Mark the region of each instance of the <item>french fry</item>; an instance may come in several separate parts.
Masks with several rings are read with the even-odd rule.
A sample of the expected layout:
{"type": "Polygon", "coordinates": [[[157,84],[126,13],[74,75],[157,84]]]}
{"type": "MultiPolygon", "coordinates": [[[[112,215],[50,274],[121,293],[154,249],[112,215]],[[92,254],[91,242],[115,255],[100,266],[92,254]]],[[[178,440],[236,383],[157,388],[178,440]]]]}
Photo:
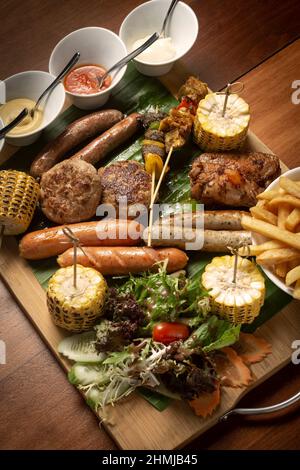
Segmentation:
{"type": "Polygon", "coordinates": [[[252,218],[251,216],[243,215],[242,220],[242,225],[244,229],[259,233],[267,237],[268,238],[280,241],[285,244],[298,250],[300,250],[300,234],[292,233],[288,231],[275,226],[266,222],[256,219],[252,218]]]}
{"type": "Polygon", "coordinates": [[[270,201],[274,198],[281,196],[281,193],[278,191],[280,190],[267,190],[269,191],[265,191],[257,195],[257,199],[260,200],[265,200],[270,201]]]}
{"type": "Polygon", "coordinates": [[[277,225],[277,216],[272,213],[269,211],[261,207],[259,207],[255,206],[257,207],[252,207],[250,210],[251,214],[256,218],[270,223],[274,225],[277,225]]]}
{"type": "Polygon", "coordinates": [[[277,224],[279,228],[284,229],[285,229],[285,227],[286,219],[287,219],[289,215],[291,210],[289,205],[287,204],[283,204],[278,207],[278,215],[277,224]]]}
{"type": "Polygon", "coordinates": [[[279,248],[281,249],[268,250],[262,253],[256,257],[257,264],[268,265],[276,265],[283,262],[288,262],[298,258],[300,263],[300,251],[293,248],[279,248]]]}
{"type": "Polygon", "coordinates": [[[289,269],[289,263],[285,262],[281,262],[283,263],[280,263],[274,268],[275,274],[279,277],[284,279],[285,278],[287,273],[289,269]]]}
{"type": "Polygon", "coordinates": [[[270,208],[279,206],[281,204],[288,204],[292,206],[293,207],[300,208],[300,199],[297,198],[297,197],[289,195],[280,195],[271,200],[269,200],[268,205],[270,208]]]}
{"type": "Polygon", "coordinates": [[[293,196],[297,198],[300,198],[300,188],[296,182],[291,180],[284,176],[283,175],[280,179],[280,187],[286,191],[288,193],[293,196]]]}
{"type": "Polygon", "coordinates": [[[300,265],[297,266],[287,273],[285,281],[286,285],[289,286],[293,284],[300,279],[300,265]]]}
{"type": "Polygon", "coordinates": [[[258,245],[250,245],[247,247],[241,247],[238,252],[240,256],[256,256],[262,253],[267,250],[269,250],[281,248],[285,248],[288,246],[287,245],[283,243],[278,241],[271,240],[258,245]]]}
{"type": "Polygon", "coordinates": [[[300,280],[297,280],[293,293],[293,297],[296,299],[300,300],[300,280]]]}
{"type": "Polygon", "coordinates": [[[294,231],[297,226],[300,222],[300,208],[294,208],[287,218],[285,224],[285,226],[288,230],[293,231],[294,231]]]}
{"type": "Polygon", "coordinates": [[[256,207],[265,207],[267,201],[265,200],[259,200],[256,205],[256,207]]]}

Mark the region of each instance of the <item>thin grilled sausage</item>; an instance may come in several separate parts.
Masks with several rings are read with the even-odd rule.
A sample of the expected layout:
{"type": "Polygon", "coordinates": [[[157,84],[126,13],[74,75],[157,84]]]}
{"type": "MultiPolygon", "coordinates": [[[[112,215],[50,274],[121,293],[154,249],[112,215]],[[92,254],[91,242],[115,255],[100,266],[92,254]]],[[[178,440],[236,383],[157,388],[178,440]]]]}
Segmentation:
{"type": "Polygon", "coordinates": [[[46,145],[33,161],[30,170],[30,174],[37,178],[61,161],[66,154],[79,145],[84,142],[107,130],[118,122],[123,118],[123,114],[119,110],[109,109],[96,112],[85,116],[75,121],[67,126],[64,131],[53,140],[46,145]]]}
{"type": "Polygon", "coordinates": [[[94,165],[107,156],[112,151],[131,137],[137,132],[140,126],[140,120],[139,122],[140,115],[137,113],[133,113],[119,122],[109,129],[71,157],[73,159],[81,159],[89,163],[94,165]]]}
{"type": "MultiPolygon", "coordinates": [[[[187,265],[188,258],[184,252],[175,248],[157,249],[146,247],[85,247],[85,254],[78,252],[77,257],[77,262],[84,266],[93,267],[99,271],[104,275],[124,275],[137,273],[153,269],[157,269],[157,263],[168,259],[167,272],[174,272],[182,269],[187,265]]],[[[58,264],[62,267],[71,266],[74,261],[74,253],[73,248],[71,248],[57,258],[58,264]]]]}

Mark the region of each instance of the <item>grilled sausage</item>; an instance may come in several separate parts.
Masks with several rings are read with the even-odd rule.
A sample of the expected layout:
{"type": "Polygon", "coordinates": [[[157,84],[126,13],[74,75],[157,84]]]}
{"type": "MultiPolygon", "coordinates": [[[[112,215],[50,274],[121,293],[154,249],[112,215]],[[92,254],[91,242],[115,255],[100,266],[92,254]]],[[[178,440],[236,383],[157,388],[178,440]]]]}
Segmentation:
{"type": "MultiPolygon", "coordinates": [[[[237,248],[243,244],[251,244],[251,232],[240,230],[235,231],[231,230],[204,230],[204,231],[185,227],[183,231],[179,226],[170,227],[170,233],[166,236],[162,236],[162,226],[153,225],[152,234],[152,246],[156,247],[163,246],[168,246],[191,250],[199,250],[207,252],[229,252],[230,248],[237,248]],[[201,248],[196,242],[200,243],[202,235],[204,235],[204,242],[201,248]]],[[[146,229],[143,236],[144,241],[146,242],[148,237],[148,230],[146,229]]]]}
{"type": "Polygon", "coordinates": [[[112,151],[135,134],[139,128],[140,124],[140,115],[137,113],[133,113],[116,124],[100,136],[95,139],[86,146],[70,158],[73,159],[81,159],[91,164],[95,165],[112,151]]]}
{"type": "MultiPolygon", "coordinates": [[[[74,224],[69,224],[68,226],[79,240],[82,246],[117,246],[130,246],[137,245],[141,237],[143,227],[135,221],[117,220],[103,220],[105,221],[89,222],[74,224]]],[[[42,259],[58,255],[62,253],[72,246],[72,242],[65,235],[62,230],[64,226],[58,226],[52,228],[36,231],[28,234],[23,237],[19,245],[20,255],[24,258],[33,260],[36,259],[42,259]]]]}
{"type": "Polygon", "coordinates": [[[214,211],[195,212],[180,214],[176,214],[170,218],[170,222],[175,225],[189,226],[195,228],[198,222],[200,222],[202,217],[203,217],[204,228],[210,230],[243,230],[241,223],[242,215],[248,215],[247,212],[236,210],[218,210],[214,211]]]}
{"type": "MultiPolygon", "coordinates": [[[[77,262],[84,266],[93,267],[99,271],[104,275],[124,275],[142,272],[151,269],[155,269],[156,263],[163,261],[168,259],[167,272],[174,272],[182,269],[187,265],[188,258],[184,252],[175,248],[155,249],[147,247],[86,247],[83,254],[80,249],[77,255],[77,262]]],[[[73,248],[71,248],[57,258],[58,263],[61,267],[72,266],[74,259],[74,255],[73,248]]]]}
{"type": "Polygon", "coordinates": [[[74,148],[87,140],[92,138],[110,128],[122,119],[123,115],[120,111],[111,109],[94,112],[75,121],[67,126],[64,131],[53,140],[46,145],[33,161],[30,170],[30,174],[36,178],[41,177],[43,173],[47,171],[63,159],[66,154],[74,148]]]}

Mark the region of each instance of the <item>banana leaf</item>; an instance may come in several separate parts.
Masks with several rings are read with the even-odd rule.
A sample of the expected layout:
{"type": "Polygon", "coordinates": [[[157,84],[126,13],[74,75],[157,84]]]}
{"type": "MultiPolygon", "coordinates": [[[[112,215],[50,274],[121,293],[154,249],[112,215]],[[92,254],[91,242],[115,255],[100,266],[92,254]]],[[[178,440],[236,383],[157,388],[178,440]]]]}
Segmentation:
{"type": "MultiPolygon", "coordinates": [[[[135,111],[142,112],[158,108],[163,111],[167,111],[178,102],[157,79],[143,76],[131,65],[128,68],[124,78],[114,91],[110,100],[107,104],[107,108],[117,108],[128,114],[135,111]]],[[[200,149],[191,143],[182,150],[174,153],[172,157],[171,171],[167,175],[160,196],[160,202],[172,204],[185,203],[194,203],[190,196],[190,187],[188,174],[192,160],[200,153],[200,149]]],[[[46,143],[54,138],[64,130],[65,126],[87,113],[72,106],[55,120],[53,124],[43,132],[42,136],[37,142],[30,146],[19,150],[6,164],[2,165],[2,169],[6,168],[24,170],[28,170],[33,159],[46,143]]],[[[291,301],[291,297],[277,288],[270,280],[266,279],[266,296],[265,303],[259,316],[253,324],[244,327],[245,331],[253,331],[278,312],[291,301]]],[[[143,134],[137,136],[115,151],[101,165],[120,160],[128,160],[133,159],[142,162],[141,145],[143,134]]],[[[50,278],[58,268],[55,259],[30,262],[34,273],[43,288],[46,288],[50,278]]],[[[197,252],[189,252],[188,275],[200,278],[207,263],[209,263],[214,255],[197,252]]],[[[39,211],[34,219],[29,231],[49,225],[39,211]]],[[[147,399],[158,409],[163,409],[166,404],[165,400],[161,404],[157,396],[151,398],[147,390],[147,399]]]]}

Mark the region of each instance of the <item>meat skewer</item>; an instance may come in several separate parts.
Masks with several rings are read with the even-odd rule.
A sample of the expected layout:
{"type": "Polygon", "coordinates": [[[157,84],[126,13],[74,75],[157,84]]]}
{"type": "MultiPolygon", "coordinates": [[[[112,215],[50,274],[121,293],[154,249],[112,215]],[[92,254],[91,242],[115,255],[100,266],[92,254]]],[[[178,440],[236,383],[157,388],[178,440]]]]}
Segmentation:
{"type": "Polygon", "coordinates": [[[179,105],[171,110],[168,116],[161,120],[158,130],[164,132],[165,136],[165,149],[168,153],[150,204],[149,224],[148,233],[148,246],[151,246],[151,235],[153,220],[153,206],[157,197],[159,190],[167,170],[173,151],[180,148],[185,145],[191,135],[193,123],[199,101],[207,95],[208,91],[207,85],[194,77],[189,77],[185,83],[180,89],[178,93],[178,96],[181,101],[179,105]]]}

